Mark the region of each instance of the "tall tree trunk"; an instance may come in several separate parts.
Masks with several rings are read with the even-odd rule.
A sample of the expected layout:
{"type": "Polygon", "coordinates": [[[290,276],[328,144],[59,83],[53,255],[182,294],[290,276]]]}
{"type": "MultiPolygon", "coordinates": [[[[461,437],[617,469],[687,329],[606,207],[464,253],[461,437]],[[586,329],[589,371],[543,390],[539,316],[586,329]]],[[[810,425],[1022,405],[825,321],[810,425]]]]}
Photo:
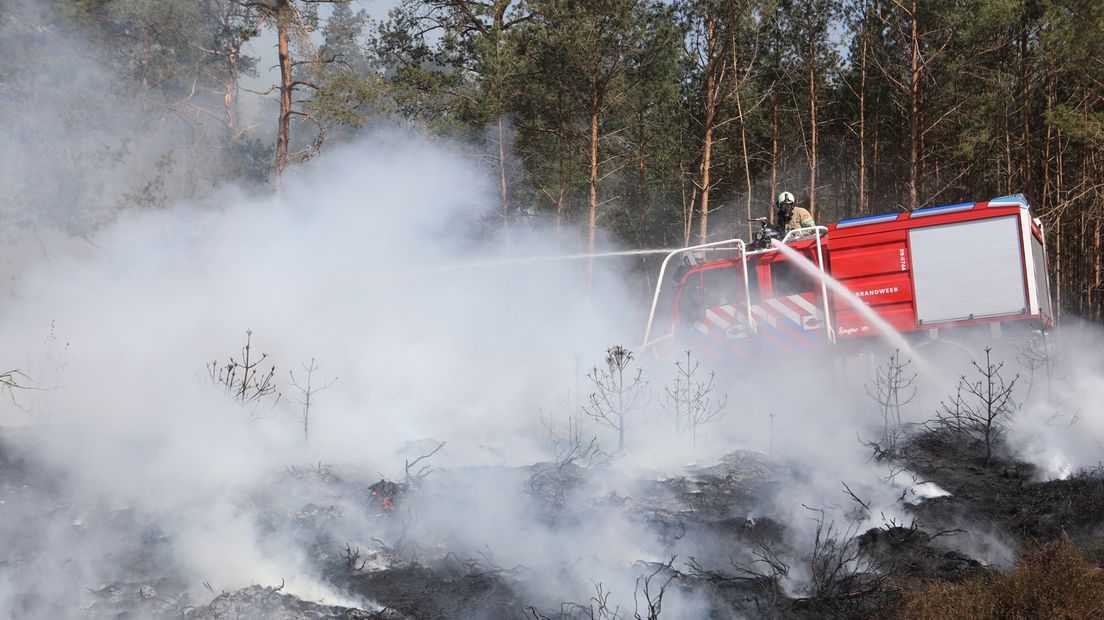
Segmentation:
{"type": "Polygon", "coordinates": [[[227,142],[232,144],[237,139],[236,130],[238,103],[239,79],[239,53],[238,48],[235,44],[229,51],[227,56],[228,72],[227,80],[224,86],[224,113],[226,125],[226,133],[227,142]]]}
{"type": "Polygon", "coordinates": [[[1054,251],[1053,255],[1054,263],[1055,303],[1054,305],[1056,318],[1060,318],[1063,314],[1062,299],[1064,270],[1063,272],[1062,221],[1060,217],[1055,220],[1054,245],[1054,251]]]}
{"type": "MultiPolygon", "coordinates": [[[[1044,149],[1041,195],[1042,212],[1049,213],[1053,206],[1053,200],[1051,190],[1051,164],[1053,157],[1053,126],[1047,122],[1044,149]]],[[[1046,112],[1044,118],[1050,118],[1053,109],[1054,91],[1053,82],[1048,75],[1046,82],[1046,112]]]]}
{"type": "Polygon", "coordinates": [[[637,175],[637,186],[639,217],[638,232],[638,247],[643,249],[645,241],[647,222],[646,153],[647,143],[647,134],[645,120],[645,113],[642,107],[639,113],[638,124],[639,133],[638,140],[637,175]]]}
{"type": "Polygon", "coordinates": [[[506,164],[505,131],[503,118],[500,115],[497,122],[498,144],[498,161],[500,188],[501,210],[501,215],[503,222],[503,229],[505,248],[508,256],[511,250],[511,243],[509,213],[508,186],[506,164]]]}
{"type": "Polygon", "coordinates": [[[879,128],[876,124],[873,128],[873,134],[870,141],[870,155],[868,185],[868,194],[867,207],[870,212],[879,211],[873,204],[879,196],[878,191],[879,187],[877,183],[880,170],[879,153],[880,133],[879,128]]]}
{"type": "MultiPolygon", "coordinates": [[[[1012,193],[1014,169],[1012,156],[1011,131],[1009,125],[1009,116],[1012,112],[1006,109],[1006,112],[1003,116],[1003,120],[1002,127],[1004,136],[1005,164],[1004,193],[1007,195],[1012,193]]],[[[1007,102],[1005,105],[1007,109],[1007,102]]]]}
{"type": "MultiPolygon", "coordinates": [[[[778,169],[779,135],[779,122],[778,99],[777,94],[773,95],[772,109],[771,140],[770,197],[767,205],[773,205],[776,199],[778,194],[777,173],[778,169]]],[[[775,224],[774,220],[775,208],[768,208],[768,219],[771,224],[775,224]]]]}
{"type": "Polygon", "coordinates": [[[1023,190],[1033,194],[1035,189],[1032,185],[1033,179],[1033,157],[1031,152],[1030,121],[1031,103],[1029,81],[1029,49],[1027,17],[1025,13],[1021,27],[1019,42],[1020,52],[1019,56],[1020,64],[1020,102],[1022,106],[1020,164],[1020,180],[1023,190]]]}
{"type": "Polygon", "coordinates": [[[701,192],[700,203],[699,234],[699,243],[706,243],[708,238],[709,195],[710,191],[711,153],[712,148],[713,132],[712,124],[713,120],[712,109],[706,111],[706,127],[704,136],[699,188],[701,192]]]}
{"type": "Polygon", "coordinates": [[[807,76],[809,92],[810,136],[809,171],[809,194],[808,209],[811,215],[816,219],[816,191],[818,156],[818,142],[819,138],[818,131],[817,104],[816,71],[815,53],[816,49],[816,38],[810,35],[807,48],[807,76]]]}
{"type": "Polygon", "coordinates": [[[1093,305],[1089,318],[1093,320],[1099,320],[1104,317],[1104,308],[1101,303],[1101,294],[1104,293],[1104,280],[1102,280],[1102,261],[1104,261],[1101,256],[1101,218],[1099,213],[1094,219],[1093,251],[1092,249],[1093,262],[1093,273],[1092,284],[1090,288],[1091,293],[1091,302],[1093,305]]]}
{"type": "Polygon", "coordinates": [[[920,80],[922,68],[920,54],[918,0],[912,0],[910,18],[910,46],[909,117],[910,139],[909,164],[909,193],[908,206],[909,210],[917,210],[919,203],[919,194],[918,189],[921,130],[920,123],[920,80]]]}
{"type": "MultiPolygon", "coordinates": [[[[505,247],[508,256],[511,250],[509,195],[505,142],[506,138],[503,116],[503,112],[496,101],[498,145],[498,164],[501,206],[505,247]]],[[[496,2],[496,10],[494,16],[494,27],[493,32],[495,47],[495,95],[500,97],[503,86],[502,63],[502,47],[503,13],[508,2],[502,3],[496,2]]]]}
{"type": "Polygon", "coordinates": [[[1056,295],[1059,312],[1063,309],[1062,301],[1065,285],[1069,278],[1064,268],[1066,261],[1064,260],[1062,239],[1063,219],[1065,203],[1064,180],[1064,147],[1062,143],[1062,130],[1057,127],[1056,132],[1055,179],[1055,208],[1059,214],[1056,235],[1056,253],[1058,264],[1056,268],[1056,284],[1057,288],[1056,295]]]}
{"type": "Polygon", "coordinates": [[[746,215],[748,230],[748,238],[750,239],[754,233],[751,220],[752,218],[752,182],[750,174],[750,168],[749,155],[747,143],[747,132],[744,113],[742,105],[742,98],[739,86],[735,90],[735,95],[737,107],[738,120],[740,128],[741,145],[745,176],[746,208],[746,215]]]}
{"type": "Polygon", "coordinates": [[[708,238],[708,225],[712,162],[711,155],[718,94],[723,69],[717,66],[719,55],[721,64],[727,62],[723,54],[716,53],[717,43],[716,25],[712,15],[706,15],[706,63],[703,68],[704,78],[704,98],[703,141],[699,189],[701,193],[699,228],[699,243],[706,243],[708,238]]]}
{"type": "Polygon", "coordinates": [[[867,211],[867,199],[866,178],[867,174],[866,161],[866,108],[865,104],[869,35],[869,18],[867,5],[865,0],[862,6],[863,11],[860,56],[859,114],[858,139],[859,144],[858,197],[858,215],[865,215],[867,211]]]}
{"type": "Polygon", "coordinates": [[[278,45],[278,52],[280,71],[280,109],[274,167],[274,185],[278,194],[281,190],[282,180],[282,174],[288,163],[288,150],[290,127],[290,121],[292,113],[292,65],[289,49],[289,24],[291,17],[290,0],[276,0],[276,18],[278,45]]]}
{"type": "MultiPolygon", "coordinates": [[[[590,112],[589,161],[589,196],[587,251],[592,254],[596,251],[596,226],[598,199],[597,195],[598,179],[599,112],[600,108],[597,91],[597,78],[595,75],[592,79],[592,87],[590,112]]],[[[587,291],[591,290],[594,260],[592,256],[588,259],[587,270],[587,291]]]]}
{"type": "MultiPolygon", "coordinates": [[[[1087,270],[1084,260],[1079,266],[1074,289],[1080,292],[1078,302],[1080,315],[1091,320],[1092,306],[1092,293],[1091,288],[1088,284],[1087,270]]],[[[1086,256],[1084,251],[1086,247],[1088,236],[1087,231],[1088,215],[1083,211],[1079,213],[1079,229],[1077,237],[1078,244],[1081,256],[1086,256]]]]}
{"type": "Polygon", "coordinates": [[[560,124],[557,131],[558,149],[557,157],[558,159],[558,191],[556,201],[556,232],[557,248],[558,250],[561,237],[561,228],[565,205],[566,181],[565,151],[566,147],[565,129],[563,125],[561,116],[560,124]]]}

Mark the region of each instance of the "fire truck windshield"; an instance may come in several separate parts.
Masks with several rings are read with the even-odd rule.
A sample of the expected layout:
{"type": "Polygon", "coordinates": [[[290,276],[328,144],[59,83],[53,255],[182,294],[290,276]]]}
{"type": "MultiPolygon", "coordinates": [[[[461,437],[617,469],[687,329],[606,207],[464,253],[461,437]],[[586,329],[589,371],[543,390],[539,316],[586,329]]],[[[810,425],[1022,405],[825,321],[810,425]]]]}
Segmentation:
{"type": "MultiPolygon", "coordinates": [[[[709,269],[703,272],[704,308],[711,308],[745,302],[744,287],[742,272],[742,265],[738,264],[721,268],[709,269]]],[[[754,270],[749,273],[749,285],[754,303],[756,297],[757,283],[754,270]]]]}
{"type": "MultiPolygon", "coordinates": [[[[732,307],[732,314],[743,316],[735,307],[746,303],[742,267],[740,263],[691,271],[681,283],[678,300],[678,331],[690,329],[695,322],[703,320],[706,310],[722,307],[732,307]]],[[[758,300],[758,283],[755,269],[750,269],[748,282],[752,304],[758,300]]]]}

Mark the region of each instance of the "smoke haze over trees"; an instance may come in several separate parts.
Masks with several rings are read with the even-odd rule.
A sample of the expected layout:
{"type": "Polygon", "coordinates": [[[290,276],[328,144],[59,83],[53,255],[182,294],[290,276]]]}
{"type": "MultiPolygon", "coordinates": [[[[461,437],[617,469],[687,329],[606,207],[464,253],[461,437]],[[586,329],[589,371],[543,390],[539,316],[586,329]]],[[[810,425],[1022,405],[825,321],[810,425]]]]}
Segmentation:
{"type": "Polygon", "coordinates": [[[1098,74],[1104,55],[1104,7],[1088,0],[909,2],[790,0],[573,1],[569,0],[401,0],[382,21],[370,19],[363,3],[221,0],[182,3],[163,0],[10,1],[0,16],[0,105],[14,130],[1,137],[4,228],[58,226],[83,234],[111,219],[120,209],[157,207],[172,199],[202,197],[226,181],[278,188],[282,170],[378,125],[398,124],[463,142],[498,188],[498,216],[485,225],[509,249],[510,228],[541,220],[574,225],[563,232],[563,248],[595,250],[600,227],[636,247],[667,246],[746,233],[745,219],[769,214],[772,196],[789,189],[822,221],[1024,192],[1048,230],[1055,295],[1062,310],[1097,320],[1104,316],[1101,227],[1104,211],[1104,89],[1098,74]],[[61,115],[37,116],[46,103],[61,115]],[[126,134],[106,131],[125,122],[126,134]],[[94,60],[90,72],[76,58],[94,60]],[[59,131],[72,138],[59,148],[59,131]],[[43,173],[54,181],[44,193],[43,173]]]}

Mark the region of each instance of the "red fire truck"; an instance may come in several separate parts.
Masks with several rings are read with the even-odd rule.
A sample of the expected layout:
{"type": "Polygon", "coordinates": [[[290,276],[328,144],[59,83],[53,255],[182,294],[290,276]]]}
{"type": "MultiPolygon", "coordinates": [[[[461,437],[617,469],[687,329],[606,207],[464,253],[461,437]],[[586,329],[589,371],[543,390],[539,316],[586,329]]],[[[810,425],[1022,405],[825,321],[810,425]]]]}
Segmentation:
{"type": "Polygon", "coordinates": [[[714,359],[754,359],[760,355],[858,343],[882,334],[886,324],[911,340],[934,340],[977,331],[989,338],[1001,338],[1002,329],[1013,325],[1050,327],[1053,321],[1042,226],[1022,195],[850,219],[830,225],[792,231],[781,242],[794,252],[781,251],[777,245],[756,248],[737,238],[672,251],[662,263],[643,345],[666,353],[691,347],[714,359]]]}

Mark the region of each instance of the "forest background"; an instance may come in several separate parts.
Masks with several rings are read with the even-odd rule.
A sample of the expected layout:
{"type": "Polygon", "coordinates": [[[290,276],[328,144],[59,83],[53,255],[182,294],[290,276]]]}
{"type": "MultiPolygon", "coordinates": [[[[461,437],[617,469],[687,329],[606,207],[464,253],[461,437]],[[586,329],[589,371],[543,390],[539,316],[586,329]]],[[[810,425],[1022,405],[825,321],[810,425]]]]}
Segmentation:
{"type": "MultiPolygon", "coordinates": [[[[675,246],[748,234],[751,218],[770,215],[778,191],[792,191],[820,222],[1024,193],[1046,226],[1053,293],[1062,312],[1104,321],[1104,250],[1104,3],[1091,0],[408,0],[385,2],[278,0],[0,0],[0,233],[3,240],[54,230],[85,238],[127,211],[157,209],[180,200],[211,204],[227,184],[271,194],[298,165],[329,149],[392,126],[448,141],[485,169],[497,202],[478,230],[509,253],[517,230],[552,227],[564,252],[675,246]]],[[[638,289],[650,286],[644,269],[638,289]]]]}

